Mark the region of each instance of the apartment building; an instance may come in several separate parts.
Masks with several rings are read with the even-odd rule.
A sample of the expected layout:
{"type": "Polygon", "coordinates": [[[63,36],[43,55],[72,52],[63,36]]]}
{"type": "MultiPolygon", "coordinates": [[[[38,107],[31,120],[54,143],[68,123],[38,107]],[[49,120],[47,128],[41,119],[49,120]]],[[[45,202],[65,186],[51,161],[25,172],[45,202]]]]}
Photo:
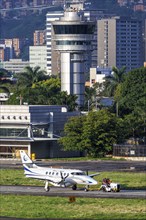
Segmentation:
{"type": "Polygon", "coordinates": [[[119,68],[126,66],[128,71],[129,70],[143,66],[144,57],[143,54],[143,49],[142,44],[143,46],[142,31],[142,23],[140,20],[129,18],[131,17],[111,17],[113,18],[106,19],[102,19],[97,21],[98,31],[97,29],[98,35],[98,51],[97,49],[98,57],[98,66],[103,67],[110,67],[115,66],[119,68]]]}
{"type": "Polygon", "coordinates": [[[29,62],[31,67],[33,68],[37,66],[39,66],[41,70],[45,70],[47,73],[47,49],[46,45],[42,46],[30,46],[29,49],[29,62]]]}
{"type": "Polygon", "coordinates": [[[33,35],[33,38],[34,46],[43,45],[46,43],[46,34],[45,30],[36,30],[33,35]]]}

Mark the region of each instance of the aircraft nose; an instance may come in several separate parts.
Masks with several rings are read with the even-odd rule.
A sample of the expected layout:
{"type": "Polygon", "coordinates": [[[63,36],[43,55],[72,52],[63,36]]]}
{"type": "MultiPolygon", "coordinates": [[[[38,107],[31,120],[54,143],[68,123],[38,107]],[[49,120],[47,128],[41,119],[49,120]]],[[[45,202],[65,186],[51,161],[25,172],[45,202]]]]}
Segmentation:
{"type": "Polygon", "coordinates": [[[96,185],[98,182],[96,180],[92,179],[93,185],[96,185]]]}
{"type": "Polygon", "coordinates": [[[94,179],[90,177],[88,180],[90,186],[91,185],[97,185],[98,182],[94,179]]]}

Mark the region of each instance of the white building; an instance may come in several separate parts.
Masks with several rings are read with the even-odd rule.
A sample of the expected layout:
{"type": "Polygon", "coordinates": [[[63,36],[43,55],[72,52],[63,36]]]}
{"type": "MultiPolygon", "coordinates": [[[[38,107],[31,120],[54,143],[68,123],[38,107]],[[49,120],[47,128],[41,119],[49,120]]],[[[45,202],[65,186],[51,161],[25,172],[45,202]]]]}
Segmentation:
{"type": "Polygon", "coordinates": [[[39,66],[41,70],[43,70],[47,71],[47,49],[46,45],[42,46],[30,46],[29,49],[29,58],[30,66],[33,68],[37,66],[39,66]]]}
{"type": "Polygon", "coordinates": [[[102,68],[99,67],[95,68],[90,68],[90,87],[92,87],[95,83],[99,83],[99,84],[103,83],[105,79],[104,78],[112,73],[112,69],[110,68],[102,68]]]}
{"type": "Polygon", "coordinates": [[[3,68],[9,71],[9,72],[16,73],[21,73],[23,72],[25,67],[28,66],[29,66],[29,61],[22,61],[22,59],[11,59],[8,61],[2,62],[1,64],[2,68],[3,68]]]}
{"type": "Polygon", "coordinates": [[[52,61],[51,63],[52,55],[52,49],[51,42],[52,34],[51,23],[54,21],[59,20],[60,17],[63,16],[63,11],[54,11],[52,12],[48,12],[46,16],[46,37],[47,53],[47,74],[50,74],[48,75],[52,74],[52,61]]]}

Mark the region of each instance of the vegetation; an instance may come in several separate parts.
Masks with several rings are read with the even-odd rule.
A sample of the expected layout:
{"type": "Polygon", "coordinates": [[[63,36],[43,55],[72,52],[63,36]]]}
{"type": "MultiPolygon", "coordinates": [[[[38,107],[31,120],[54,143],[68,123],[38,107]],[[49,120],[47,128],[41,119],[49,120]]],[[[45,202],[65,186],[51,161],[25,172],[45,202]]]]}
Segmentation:
{"type": "Polygon", "coordinates": [[[116,103],[116,114],[118,118],[119,115],[119,110],[118,110],[120,94],[121,89],[121,85],[124,81],[125,74],[126,68],[126,67],[121,68],[123,69],[119,69],[116,67],[114,67],[112,68],[113,74],[105,77],[105,81],[104,85],[105,89],[105,94],[106,92],[108,97],[113,96],[116,103]]]}
{"type": "Polygon", "coordinates": [[[126,74],[125,73],[126,68],[119,69],[113,66],[113,75],[105,78],[105,82],[103,86],[95,85],[93,88],[86,90],[86,95],[87,99],[91,98],[93,103],[96,97],[96,94],[101,95],[105,94],[114,98],[116,105],[111,108],[106,109],[102,109],[98,111],[91,111],[88,115],[70,119],[66,124],[64,130],[65,136],[59,139],[59,143],[63,146],[64,150],[78,150],[85,153],[89,156],[94,157],[101,157],[112,152],[112,148],[113,144],[120,143],[124,143],[128,139],[132,137],[136,144],[137,141],[141,144],[146,144],[146,129],[145,131],[146,123],[146,68],[142,68],[136,69],[126,74]],[[101,93],[101,87],[105,89],[101,93]]]}
{"type": "Polygon", "coordinates": [[[145,200],[139,199],[113,199],[87,198],[89,199],[83,198],[76,198],[76,200],[73,204],[69,202],[69,198],[57,197],[32,196],[31,196],[1,195],[1,201],[3,201],[1,204],[1,216],[9,216],[17,218],[39,218],[44,219],[48,218],[61,219],[112,219],[139,220],[145,219],[146,212],[145,205],[145,200]]]}
{"type": "MultiPolygon", "coordinates": [[[[59,218],[69,219],[76,218],[85,219],[83,218],[92,219],[126,219],[132,220],[145,219],[146,210],[145,207],[145,199],[109,199],[103,198],[101,199],[97,198],[91,199],[93,198],[76,198],[76,200],[73,204],[69,202],[69,198],[41,196],[35,196],[3,195],[1,194],[0,200],[2,201],[0,206],[1,208],[1,216],[9,217],[22,218],[59,218]]],[[[105,177],[110,177],[113,182],[120,182],[122,189],[146,189],[145,173],[121,172],[104,172],[95,178],[99,181],[98,188],[100,187],[102,179],[105,177]]],[[[0,169],[0,185],[35,185],[44,187],[44,182],[42,181],[26,178],[24,176],[22,169],[0,169]]],[[[97,191],[97,188],[91,188],[97,191]]]]}
{"type": "Polygon", "coordinates": [[[77,97],[74,95],[69,95],[65,92],[61,91],[61,86],[60,79],[54,76],[49,76],[37,66],[34,68],[28,67],[24,68],[24,72],[20,73],[21,74],[16,75],[17,81],[17,83],[12,86],[8,85],[7,86],[8,89],[13,93],[10,97],[6,104],[18,105],[19,104],[26,103],[30,105],[64,105],[68,106],[68,110],[70,111],[74,111],[77,105],[76,102],[77,97]]]}
{"type": "Polygon", "coordinates": [[[74,117],[70,119],[69,120],[66,124],[64,129],[65,135],[66,136],[59,138],[59,143],[63,145],[65,150],[77,150],[81,151],[86,152],[87,156],[96,157],[102,157],[106,154],[111,152],[112,146],[116,141],[117,136],[116,131],[116,123],[117,119],[113,113],[112,115],[109,111],[105,110],[101,110],[101,111],[94,112],[90,112],[87,116],[74,117]]]}

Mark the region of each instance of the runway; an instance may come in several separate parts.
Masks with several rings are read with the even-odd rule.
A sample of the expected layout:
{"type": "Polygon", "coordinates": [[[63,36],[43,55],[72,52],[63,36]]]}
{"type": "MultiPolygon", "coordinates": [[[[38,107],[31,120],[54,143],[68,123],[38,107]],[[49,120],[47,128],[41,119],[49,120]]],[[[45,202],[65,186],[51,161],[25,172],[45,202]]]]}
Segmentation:
{"type": "Polygon", "coordinates": [[[50,191],[49,192],[45,192],[43,187],[37,186],[0,186],[0,190],[1,194],[7,194],[24,195],[43,196],[54,197],[58,196],[59,197],[70,197],[70,196],[86,198],[132,198],[137,198],[146,199],[146,191],[144,190],[122,190],[119,192],[104,192],[96,190],[92,191],[85,192],[83,188],[80,188],[76,190],[75,191],[70,188],[66,188],[50,187],[50,191]]]}

